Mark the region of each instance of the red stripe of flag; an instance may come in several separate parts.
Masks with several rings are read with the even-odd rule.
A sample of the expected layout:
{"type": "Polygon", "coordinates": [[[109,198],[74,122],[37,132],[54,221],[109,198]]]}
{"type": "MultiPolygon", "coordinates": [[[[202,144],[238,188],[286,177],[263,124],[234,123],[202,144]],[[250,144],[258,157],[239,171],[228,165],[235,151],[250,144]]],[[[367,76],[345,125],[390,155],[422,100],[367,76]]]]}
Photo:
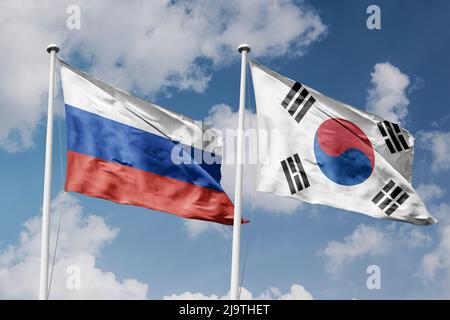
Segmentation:
{"type": "Polygon", "coordinates": [[[233,204],[225,193],[156,174],[150,172],[103,160],[75,152],[69,151],[67,155],[67,173],[65,191],[70,192],[76,192],[91,196],[110,200],[118,203],[136,205],[151,209],[175,214],[182,217],[217,222],[224,224],[233,224],[233,204]]]}

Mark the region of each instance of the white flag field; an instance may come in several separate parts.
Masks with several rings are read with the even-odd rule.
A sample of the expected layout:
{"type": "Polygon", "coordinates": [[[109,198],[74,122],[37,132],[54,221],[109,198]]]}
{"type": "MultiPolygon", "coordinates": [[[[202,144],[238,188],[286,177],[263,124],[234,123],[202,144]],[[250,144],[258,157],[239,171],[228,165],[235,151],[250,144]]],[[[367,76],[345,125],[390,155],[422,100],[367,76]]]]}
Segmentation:
{"type": "Polygon", "coordinates": [[[398,125],[330,98],[307,86],[278,74],[254,61],[250,62],[256,101],[258,128],[258,166],[257,191],[273,193],[282,196],[289,197],[315,204],[322,204],[383,219],[402,221],[420,225],[429,225],[437,222],[427,210],[423,202],[412,187],[412,168],[414,149],[414,138],[409,132],[398,125]]]}

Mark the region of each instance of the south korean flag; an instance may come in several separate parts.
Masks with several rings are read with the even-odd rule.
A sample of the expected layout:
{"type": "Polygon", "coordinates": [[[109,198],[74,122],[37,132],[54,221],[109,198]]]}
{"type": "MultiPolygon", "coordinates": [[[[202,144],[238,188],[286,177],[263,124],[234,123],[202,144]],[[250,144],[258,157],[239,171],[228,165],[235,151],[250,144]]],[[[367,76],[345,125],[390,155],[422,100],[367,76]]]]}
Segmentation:
{"type": "Polygon", "coordinates": [[[418,225],[429,225],[437,222],[429,213],[424,204],[412,187],[412,167],[414,139],[410,133],[398,125],[330,98],[305,85],[282,76],[252,60],[251,68],[256,100],[258,125],[258,168],[257,191],[268,192],[316,204],[322,204],[346,210],[365,214],[377,218],[409,222],[418,225]]]}

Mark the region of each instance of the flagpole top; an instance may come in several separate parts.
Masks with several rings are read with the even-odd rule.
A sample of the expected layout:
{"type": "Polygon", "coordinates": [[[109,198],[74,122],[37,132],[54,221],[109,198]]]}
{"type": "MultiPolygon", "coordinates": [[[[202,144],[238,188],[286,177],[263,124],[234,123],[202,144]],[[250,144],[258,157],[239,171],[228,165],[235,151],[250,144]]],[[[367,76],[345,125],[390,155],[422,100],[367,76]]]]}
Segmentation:
{"type": "Polygon", "coordinates": [[[50,44],[46,49],[47,52],[50,53],[53,51],[56,53],[57,53],[61,50],[60,49],[56,44],[50,44]]]}
{"type": "Polygon", "coordinates": [[[244,51],[248,52],[247,53],[251,51],[251,49],[249,45],[245,43],[241,44],[240,44],[238,48],[238,50],[241,54],[244,51]]]}

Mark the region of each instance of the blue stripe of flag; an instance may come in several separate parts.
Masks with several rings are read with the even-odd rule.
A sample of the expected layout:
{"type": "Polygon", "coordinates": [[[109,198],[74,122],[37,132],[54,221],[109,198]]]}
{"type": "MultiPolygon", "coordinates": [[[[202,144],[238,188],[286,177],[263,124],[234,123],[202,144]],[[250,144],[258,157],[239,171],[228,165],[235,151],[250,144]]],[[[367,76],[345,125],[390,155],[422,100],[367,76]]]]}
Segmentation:
{"type": "MultiPolygon", "coordinates": [[[[66,113],[68,148],[69,150],[87,155],[107,161],[113,162],[132,167],[215,190],[223,191],[220,185],[221,174],[220,163],[208,164],[204,163],[176,164],[171,159],[172,150],[179,142],[120,123],[66,104],[66,113]]],[[[205,151],[189,147],[205,156],[213,156],[205,151]]],[[[217,160],[221,158],[216,155],[217,160]]]]}

